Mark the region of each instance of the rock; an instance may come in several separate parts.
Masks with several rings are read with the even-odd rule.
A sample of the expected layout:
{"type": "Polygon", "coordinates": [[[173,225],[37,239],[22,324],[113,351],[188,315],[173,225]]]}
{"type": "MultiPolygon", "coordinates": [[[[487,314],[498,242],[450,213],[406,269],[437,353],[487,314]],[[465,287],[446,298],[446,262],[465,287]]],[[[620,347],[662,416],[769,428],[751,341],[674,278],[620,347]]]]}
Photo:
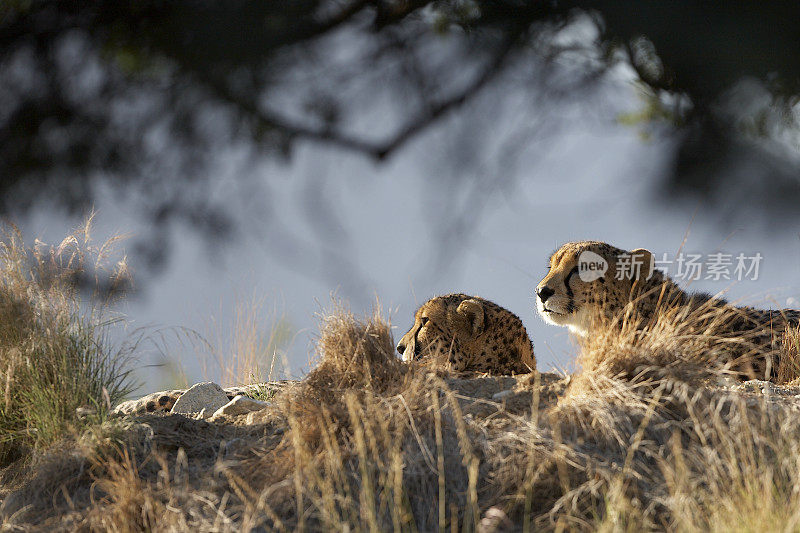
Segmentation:
{"type": "Polygon", "coordinates": [[[497,533],[514,530],[514,525],[508,517],[505,512],[497,507],[490,507],[485,513],[477,528],[477,533],[497,533]]]}
{"type": "MultiPolygon", "coordinates": [[[[113,408],[112,414],[119,416],[152,412],[168,412],[176,398],[186,391],[179,389],[174,389],[149,394],[139,399],[125,401],[113,408]]],[[[226,403],[238,395],[251,396],[258,395],[262,397],[276,393],[296,383],[292,381],[285,380],[240,386],[235,386],[223,389],[227,396],[226,403]]],[[[217,408],[209,409],[209,416],[215,412],[217,408]]]]}
{"type": "Polygon", "coordinates": [[[777,389],[773,383],[768,381],[754,379],[743,382],[731,388],[734,390],[755,393],[760,393],[766,395],[770,395],[776,393],[777,389]]]}
{"type": "Polygon", "coordinates": [[[9,493],[0,504],[0,517],[4,524],[13,524],[15,515],[24,513],[25,507],[31,507],[26,505],[24,494],[22,490],[19,490],[9,493]]]}
{"type": "Polygon", "coordinates": [[[264,416],[263,411],[252,411],[245,416],[245,425],[254,425],[260,423],[264,421],[264,416]]]}
{"type": "Polygon", "coordinates": [[[267,382],[238,386],[233,386],[225,388],[225,391],[231,399],[238,395],[242,395],[252,397],[255,395],[263,396],[280,391],[288,385],[295,382],[285,381],[267,382]]]}
{"type": "Polygon", "coordinates": [[[194,385],[181,395],[175,403],[170,412],[173,414],[183,414],[187,415],[200,413],[204,408],[209,412],[213,412],[228,403],[228,397],[221,387],[217,384],[212,382],[202,382],[194,385]]]}
{"type": "Polygon", "coordinates": [[[717,378],[717,385],[724,387],[733,389],[742,383],[730,375],[720,374],[717,378]]]}
{"type": "Polygon", "coordinates": [[[211,418],[212,420],[227,416],[237,416],[246,414],[255,411],[259,411],[271,405],[269,402],[260,401],[241,395],[235,397],[228,403],[216,410],[211,418]]]}
{"type": "Polygon", "coordinates": [[[516,393],[513,389],[508,389],[496,393],[492,395],[492,400],[496,401],[500,401],[516,393]]]}
{"type": "Polygon", "coordinates": [[[97,410],[93,407],[89,406],[84,406],[76,408],[76,414],[79,418],[83,419],[97,414],[97,410]]]}

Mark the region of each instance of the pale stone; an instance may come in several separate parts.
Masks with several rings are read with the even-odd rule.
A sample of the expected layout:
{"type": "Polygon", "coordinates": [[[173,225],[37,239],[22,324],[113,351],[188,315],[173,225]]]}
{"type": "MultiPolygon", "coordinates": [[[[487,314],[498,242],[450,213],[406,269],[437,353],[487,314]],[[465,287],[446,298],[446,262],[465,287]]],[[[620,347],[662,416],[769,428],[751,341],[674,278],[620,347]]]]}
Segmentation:
{"type": "Polygon", "coordinates": [[[98,414],[95,408],[88,406],[84,406],[76,408],[76,415],[80,418],[84,418],[98,414]]]}
{"type": "Polygon", "coordinates": [[[777,392],[777,390],[774,384],[768,381],[754,379],[743,382],[737,386],[731,387],[735,390],[747,392],[760,393],[767,395],[777,392]]]}
{"type": "Polygon", "coordinates": [[[516,393],[511,389],[507,389],[509,390],[504,390],[499,392],[492,395],[492,399],[496,401],[500,401],[516,393]]]}
{"type": "Polygon", "coordinates": [[[262,420],[257,417],[261,416],[259,411],[252,411],[245,416],[245,424],[248,425],[254,425],[256,422],[262,420]]]}
{"type": "Polygon", "coordinates": [[[234,398],[223,406],[216,410],[212,417],[212,420],[227,416],[237,416],[246,414],[255,411],[259,411],[264,409],[270,405],[270,403],[253,399],[245,396],[240,395],[234,398]]]}
{"type": "Polygon", "coordinates": [[[498,533],[514,530],[514,525],[503,510],[497,507],[492,507],[485,512],[484,516],[476,528],[478,533],[498,533]]]}
{"type": "Polygon", "coordinates": [[[214,412],[228,402],[228,398],[226,394],[218,384],[211,382],[202,382],[194,385],[181,395],[174,405],[170,412],[174,414],[196,414],[201,412],[205,408],[209,412],[214,412]]]}

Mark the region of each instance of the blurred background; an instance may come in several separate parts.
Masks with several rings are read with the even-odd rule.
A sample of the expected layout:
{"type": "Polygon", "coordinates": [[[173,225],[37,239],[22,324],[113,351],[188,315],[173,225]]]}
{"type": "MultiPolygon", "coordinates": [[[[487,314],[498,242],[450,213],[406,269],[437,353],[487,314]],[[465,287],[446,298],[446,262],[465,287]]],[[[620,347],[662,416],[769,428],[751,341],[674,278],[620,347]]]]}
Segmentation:
{"type": "MultiPolygon", "coordinates": [[[[56,244],[94,210],[94,238],[101,241],[118,232],[129,236],[122,245],[133,272],[133,286],[111,309],[128,319],[118,338],[144,331],[137,371],[147,391],[204,378],[221,380],[226,358],[256,346],[268,374],[270,353],[279,355],[273,376],[299,377],[310,368],[318,319],[335,296],[361,315],[378,303],[391,317],[397,339],[410,326],[413,310],[432,295],[458,291],[484,296],[521,316],[533,340],[540,370],[572,370],[574,350],[566,330],[546,325],[536,316],[533,288],[544,275],[549,254],[567,240],[599,239],[627,249],[643,247],[659,254],[728,252],[764,256],[757,280],[694,280],[688,288],[718,293],[745,305],[800,308],[800,86],[800,7],[741,2],[728,5],[614,2],[381,1],[205,2],[175,0],[83,3],[14,1],[0,8],[0,206],[4,219],[18,225],[26,237],[56,244]]],[[[109,289],[85,279],[87,293],[109,289]]]]}

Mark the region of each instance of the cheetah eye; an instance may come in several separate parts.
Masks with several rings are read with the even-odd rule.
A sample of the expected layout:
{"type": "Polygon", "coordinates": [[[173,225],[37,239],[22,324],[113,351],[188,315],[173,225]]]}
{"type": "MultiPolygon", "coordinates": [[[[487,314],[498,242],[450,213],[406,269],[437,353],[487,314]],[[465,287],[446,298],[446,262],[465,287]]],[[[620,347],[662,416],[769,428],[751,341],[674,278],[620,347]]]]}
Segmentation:
{"type": "Polygon", "coordinates": [[[427,317],[422,317],[421,320],[421,325],[424,326],[429,322],[429,318],[427,317]]]}

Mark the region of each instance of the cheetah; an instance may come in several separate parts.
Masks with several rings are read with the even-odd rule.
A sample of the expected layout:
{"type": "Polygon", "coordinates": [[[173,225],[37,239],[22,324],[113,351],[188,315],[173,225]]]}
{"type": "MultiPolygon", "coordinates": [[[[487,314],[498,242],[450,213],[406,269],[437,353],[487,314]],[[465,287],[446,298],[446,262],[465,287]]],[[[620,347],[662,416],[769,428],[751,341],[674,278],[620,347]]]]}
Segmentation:
{"type": "Polygon", "coordinates": [[[529,373],[535,370],[536,364],[532,343],[521,320],[513,313],[488,300],[463,294],[451,294],[431,298],[416,311],[413,326],[401,339],[396,348],[405,362],[427,358],[444,361],[448,368],[455,371],[475,371],[496,374],[529,373]]]}
{"type": "Polygon", "coordinates": [[[715,317],[726,317],[713,323],[713,335],[746,340],[746,342],[731,342],[729,352],[741,379],[776,379],[780,339],[788,327],[800,324],[800,310],[762,310],[749,307],[737,307],[720,298],[702,293],[687,293],[662,272],[654,268],[655,263],[652,253],[645,249],[626,251],[600,241],[567,242],[553,253],[549,261],[549,272],[536,287],[535,294],[539,314],[547,323],[567,327],[579,337],[588,337],[597,326],[608,323],[628,312],[634,312],[633,319],[638,327],[643,328],[655,317],[657,311],[678,306],[688,306],[690,310],[701,310],[707,327],[715,317]],[[754,358],[753,353],[761,354],[754,358]]]}

